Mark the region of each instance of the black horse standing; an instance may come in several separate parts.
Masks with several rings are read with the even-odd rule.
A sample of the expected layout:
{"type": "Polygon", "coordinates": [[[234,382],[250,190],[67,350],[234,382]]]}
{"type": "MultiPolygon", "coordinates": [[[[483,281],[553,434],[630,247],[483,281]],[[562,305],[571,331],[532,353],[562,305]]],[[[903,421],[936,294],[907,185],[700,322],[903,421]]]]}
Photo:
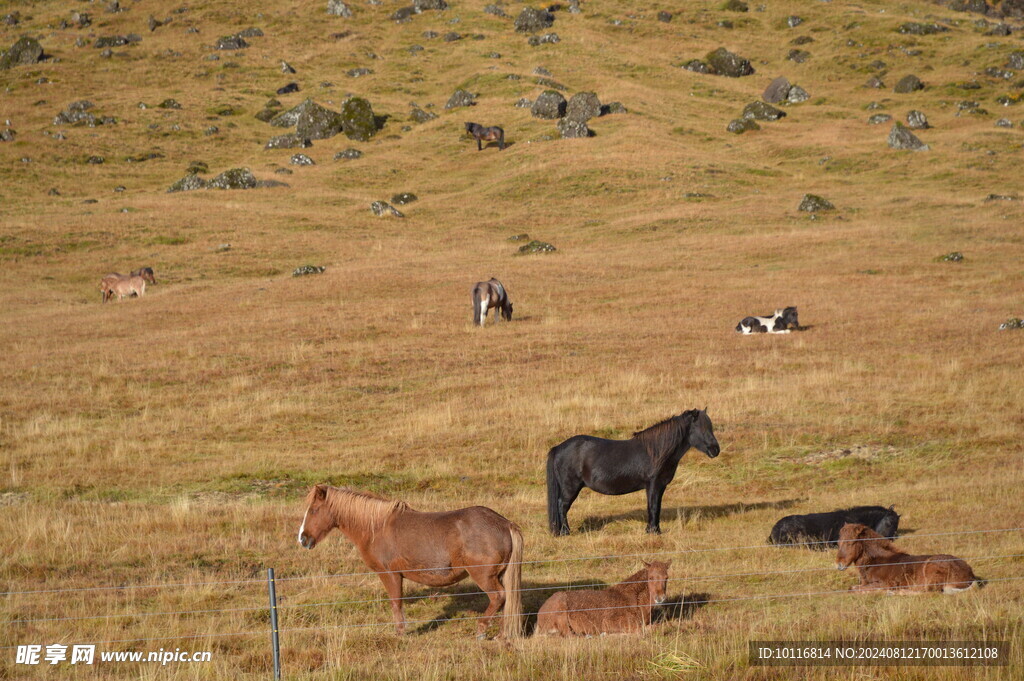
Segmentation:
{"type": "Polygon", "coordinates": [[[548,453],[547,478],[549,528],[554,535],[566,535],[570,532],[567,516],[568,511],[584,486],[603,494],[616,495],[645,490],[647,495],[647,533],[660,533],[661,502],[666,487],[672,481],[681,458],[691,448],[696,448],[712,459],[720,453],[720,447],[713,431],[713,425],[705,410],[690,410],[635,433],[629,440],[611,440],[585,435],[577,435],[554,447],[548,453]]]}

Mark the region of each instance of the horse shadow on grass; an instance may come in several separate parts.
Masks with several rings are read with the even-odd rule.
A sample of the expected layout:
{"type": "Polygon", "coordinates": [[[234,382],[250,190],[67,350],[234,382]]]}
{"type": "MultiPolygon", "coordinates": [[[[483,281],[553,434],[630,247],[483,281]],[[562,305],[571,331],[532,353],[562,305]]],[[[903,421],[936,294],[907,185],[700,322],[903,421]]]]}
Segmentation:
{"type": "MultiPolygon", "coordinates": [[[[443,603],[442,612],[435,618],[422,624],[410,632],[415,636],[432,632],[453,621],[465,620],[474,625],[485,609],[489,601],[476,585],[466,584],[442,592],[426,589],[419,593],[406,596],[406,603],[436,599],[443,603]]],[[[555,592],[571,589],[605,589],[613,584],[596,579],[580,579],[565,583],[523,582],[524,635],[531,636],[536,628],[537,613],[546,600],[555,592]]],[[[696,611],[706,606],[712,600],[709,593],[691,593],[672,596],[654,611],[653,623],[690,620],[696,611]]],[[[496,627],[500,631],[502,611],[500,609],[490,627],[492,634],[496,627]]]]}
{"type": "MultiPolygon", "coordinates": [[[[741,502],[726,504],[699,506],[685,506],[668,509],[663,509],[661,516],[662,520],[669,520],[680,518],[686,523],[695,518],[715,519],[740,513],[768,509],[781,510],[789,508],[806,499],[785,499],[787,500],[755,502],[749,504],[741,502]]],[[[600,530],[609,524],[619,521],[628,520],[636,520],[645,524],[647,520],[646,509],[642,508],[634,511],[608,516],[591,516],[584,519],[579,528],[579,532],[590,532],[600,530]]]]}

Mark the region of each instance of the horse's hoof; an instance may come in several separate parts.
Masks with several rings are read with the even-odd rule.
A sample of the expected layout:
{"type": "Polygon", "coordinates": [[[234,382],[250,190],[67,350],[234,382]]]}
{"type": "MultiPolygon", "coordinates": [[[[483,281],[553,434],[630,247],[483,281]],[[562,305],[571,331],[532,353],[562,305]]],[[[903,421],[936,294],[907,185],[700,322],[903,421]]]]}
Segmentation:
{"type": "Polygon", "coordinates": [[[655,528],[648,527],[647,529],[647,533],[650,534],[654,534],[659,535],[663,532],[659,528],[655,527],[655,528]]]}

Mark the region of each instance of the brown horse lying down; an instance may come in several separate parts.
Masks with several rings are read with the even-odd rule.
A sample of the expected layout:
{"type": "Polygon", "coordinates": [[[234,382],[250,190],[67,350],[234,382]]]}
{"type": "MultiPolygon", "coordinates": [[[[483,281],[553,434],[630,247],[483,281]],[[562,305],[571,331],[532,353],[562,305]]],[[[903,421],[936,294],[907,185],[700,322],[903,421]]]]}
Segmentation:
{"type": "Polygon", "coordinates": [[[861,583],[850,587],[852,591],[888,590],[892,593],[905,593],[942,592],[948,594],[956,593],[983,583],[973,572],[971,567],[963,560],[950,555],[912,555],[899,551],[892,542],[864,525],[849,523],[840,529],[837,568],[843,570],[852,565],[858,569],[861,583]]]}
{"type": "Polygon", "coordinates": [[[509,638],[521,636],[522,611],[521,593],[522,535],[518,526],[489,508],[477,506],[446,512],[419,512],[400,501],[388,500],[371,493],[320,484],[313,487],[306,498],[307,509],[297,536],[300,545],[311,550],[334,528],[339,528],[355,545],[364,561],[380,578],[388,592],[398,635],[405,632],[402,594],[403,578],[435,588],[453,585],[469,576],[486,592],[490,602],[478,624],[478,637],[483,637],[497,610],[504,606],[503,635],[509,638]]]}
{"type": "Polygon", "coordinates": [[[536,635],[590,635],[608,633],[636,632],[651,623],[653,606],[664,602],[666,597],[666,587],[670,562],[645,563],[645,567],[622,582],[604,590],[573,590],[556,592],[539,609],[536,629],[536,635]]]}

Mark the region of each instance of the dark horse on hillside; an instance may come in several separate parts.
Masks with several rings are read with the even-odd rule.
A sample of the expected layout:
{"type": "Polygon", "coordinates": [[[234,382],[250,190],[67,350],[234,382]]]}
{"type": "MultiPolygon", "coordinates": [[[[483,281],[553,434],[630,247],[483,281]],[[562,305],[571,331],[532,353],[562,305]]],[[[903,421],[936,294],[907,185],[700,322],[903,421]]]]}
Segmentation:
{"type": "Polygon", "coordinates": [[[603,494],[619,495],[645,489],[647,497],[647,533],[660,533],[660,517],[662,498],[666,487],[672,481],[681,458],[692,447],[713,458],[719,455],[720,447],[713,431],[713,425],[705,410],[690,410],[635,433],[629,440],[611,440],[585,435],[577,435],[554,447],[548,452],[547,467],[548,512],[550,530],[556,536],[570,534],[567,513],[582,489],[586,487],[603,494]]]}
{"type": "Polygon", "coordinates": [[[495,308],[495,323],[499,322],[499,314],[507,321],[512,320],[513,306],[509,300],[507,292],[501,282],[495,278],[491,278],[489,281],[476,283],[472,291],[472,296],[474,312],[474,324],[482,327],[485,323],[488,309],[495,308]]]}
{"type": "Polygon", "coordinates": [[[483,150],[482,141],[497,142],[499,146],[499,150],[505,150],[504,130],[500,127],[487,127],[471,122],[466,122],[465,125],[466,132],[476,140],[478,145],[478,151],[483,150]]]}
{"type": "Polygon", "coordinates": [[[508,638],[520,637],[522,630],[521,570],[523,554],[523,537],[518,526],[489,508],[478,506],[443,512],[420,512],[409,507],[405,502],[385,499],[371,493],[319,484],[313,487],[306,498],[306,510],[297,539],[302,547],[312,550],[333,528],[339,528],[355,545],[364,561],[379,577],[387,590],[398,635],[405,632],[402,591],[403,578],[432,587],[450,586],[469,576],[485,591],[490,603],[478,623],[477,636],[483,638],[488,626],[503,606],[503,635],[508,638]]]}

